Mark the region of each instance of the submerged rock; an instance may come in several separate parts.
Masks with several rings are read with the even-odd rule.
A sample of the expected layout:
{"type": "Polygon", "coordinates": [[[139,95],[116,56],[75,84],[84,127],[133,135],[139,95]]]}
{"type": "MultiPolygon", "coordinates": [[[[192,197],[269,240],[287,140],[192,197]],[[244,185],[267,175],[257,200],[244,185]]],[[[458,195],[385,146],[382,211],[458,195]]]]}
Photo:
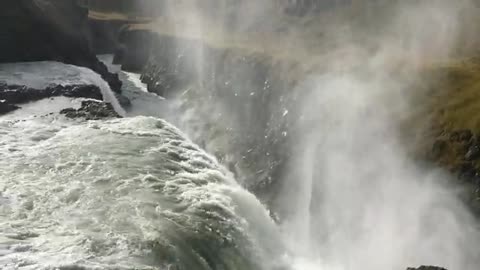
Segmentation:
{"type": "Polygon", "coordinates": [[[97,59],[96,55],[89,47],[87,39],[87,28],[88,10],[79,6],[77,0],[3,0],[0,5],[0,51],[0,62],[6,63],[13,62],[44,61],[56,61],[88,68],[99,74],[110,86],[113,91],[120,92],[122,84],[117,74],[110,73],[103,63],[97,59]]]}
{"type": "Polygon", "coordinates": [[[407,268],[407,270],[448,270],[445,268],[434,266],[421,266],[417,268],[407,268]]]}
{"type": "Polygon", "coordinates": [[[88,100],[86,101],[82,101],[81,108],[77,110],[73,108],[68,108],[59,112],[64,115],[68,118],[84,118],[87,120],[98,120],[106,118],[121,118],[121,116],[117,114],[113,107],[110,103],[101,102],[92,100],[88,100]]]}

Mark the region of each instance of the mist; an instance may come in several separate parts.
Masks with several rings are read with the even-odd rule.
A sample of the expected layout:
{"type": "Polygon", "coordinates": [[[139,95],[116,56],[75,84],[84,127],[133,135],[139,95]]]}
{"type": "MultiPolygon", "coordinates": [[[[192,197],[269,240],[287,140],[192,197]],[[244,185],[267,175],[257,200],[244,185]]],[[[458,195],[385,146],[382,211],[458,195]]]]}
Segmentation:
{"type": "MultiPolygon", "coordinates": [[[[458,197],[459,189],[446,171],[417,163],[408,153],[400,126],[412,110],[411,103],[419,93],[410,88],[422,67],[446,61],[476,46],[472,38],[477,7],[473,1],[357,1],[354,5],[310,7],[300,17],[284,14],[286,8],[282,2],[258,1],[165,1],[166,16],[160,19],[157,31],[185,38],[186,43],[193,39],[201,41],[188,59],[195,70],[194,90],[208,97],[208,102],[198,103],[182,116],[175,115],[176,123],[197,142],[210,133],[191,126],[199,114],[208,115],[219,128],[239,130],[244,126],[268,126],[268,132],[281,129],[286,159],[280,174],[272,180],[278,186],[269,208],[280,216],[278,222],[292,268],[329,270],[366,269],[373,270],[404,269],[408,266],[437,265],[451,269],[477,269],[480,263],[478,223],[458,197]],[[302,72],[294,72],[297,79],[293,87],[271,96],[283,101],[268,100],[261,112],[268,116],[263,118],[254,113],[249,114],[247,106],[236,109],[231,105],[242,101],[242,96],[258,94],[247,87],[238,86],[230,97],[218,98],[205,67],[211,59],[205,52],[205,43],[209,46],[258,52],[282,59],[293,59],[300,63],[302,72]],[[266,125],[254,123],[260,119],[269,119],[266,125]]],[[[236,150],[227,135],[217,135],[204,145],[211,153],[222,148],[227,152],[236,150]]],[[[293,75],[291,69],[282,66],[281,60],[274,68],[286,78],[293,75]]],[[[237,178],[256,178],[245,171],[237,170],[237,178]]],[[[252,74],[238,71],[243,81],[250,81],[252,74]]],[[[243,185],[248,185],[249,180],[243,180],[243,185]]],[[[226,68],[224,72],[237,72],[226,68]]]]}
{"type": "MultiPolygon", "coordinates": [[[[458,198],[454,187],[448,185],[448,175],[438,169],[425,168],[413,162],[407,154],[400,135],[400,122],[412,109],[408,102],[418,94],[408,89],[421,66],[436,61],[445,61],[450,57],[458,43],[463,24],[461,15],[467,2],[452,3],[445,1],[423,2],[397,4],[390,12],[393,16],[381,26],[385,31],[370,39],[367,46],[373,46],[374,50],[367,51],[365,44],[347,44],[364,55],[356,54],[343,64],[344,69],[307,76],[295,91],[309,91],[301,103],[302,113],[291,143],[293,157],[290,172],[284,180],[286,196],[280,196],[280,203],[285,203],[284,207],[291,207],[291,217],[283,224],[288,245],[308,260],[298,263],[297,269],[401,269],[408,265],[438,265],[452,269],[476,269],[480,263],[478,249],[478,226],[458,198]]],[[[353,37],[369,33],[353,27],[353,37]]]]}

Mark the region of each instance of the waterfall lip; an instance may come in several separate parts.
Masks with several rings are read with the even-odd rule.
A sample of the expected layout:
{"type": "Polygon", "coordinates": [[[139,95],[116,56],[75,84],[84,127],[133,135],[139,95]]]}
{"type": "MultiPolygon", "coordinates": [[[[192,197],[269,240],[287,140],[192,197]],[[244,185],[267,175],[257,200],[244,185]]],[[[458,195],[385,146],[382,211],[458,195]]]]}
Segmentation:
{"type": "Polygon", "coordinates": [[[250,265],[256,265],[257,255],[249,255],[254,249],[257,240],[253,230],[260,232],[274,228],[273,221],[263,222],[269,216],[254,196],[241,188],[215,158],[187,139],[183,133],[166,121],[152,117],[133,117],[99,121],[75,122],[49,115],[20,121],[0,121],[6,125],[2,130],[7,135],[3,138],[8,145],[0,145],[0,149],[7,146],[18,149],[0,158],[0,187],[2,198],[9,200],[8,209],[0,208],[9,217],[0,233],[0,264],[5,263],[7,269],[15,269],[14,265],[23,262],[33,265],[38,269],[73,266],[90,269],[157,269],[169,260],[151,262],[150,256],[184,258],[179,263],[203,262],[201,269],[210,269],[206,266],[213,261],[220,264],[241,261],[250,265]],[[24,135],[34,133],[44,136],[40,141],[35,141],[24,135]],[[201,246],[189,244],[195,239],[201,240],[201,246]],[[4,234],[21,240],[2,238],[4,234]]]}
{"type": "MultiPolygon", "coordinates": [[[[248,269],[271,269],[256,266],[275,260],[261,260],[261,256],[274,257],[281,245],[279,238],[267,239],[278,229],[261,203],[250,193],[239,186],[228,171],[217,160],[187,138],[179,129],[159,118],[141,116],[101,121],[70,121],[51,112],[59,111],[56,106],[78,106],[83,99],[56,97],[26,104],[20,111],[0,117],[4,143],[0,147],[6,154],[0,158],[0,201],[8,200],[8,205],[0,205],[0,214],[6,212],[5,230],[0,226],[0,262],[9,270],[21,265],[42,269],[77,267],[87,269],[157,269],[168,262],[187,266],[191,263],[201,263],[200,269],[211,269],[211,265],[233,265],[237,269],[246,265],[248,269]]],[[[94,84],[102,88],[103,80],[87,69],[51,62],[0,65],[0,81],[40,88],[52,83],[65,84],[94,84]]],[[[103,94],[108,97],[112,92],[106,88],[103,94]]],[[[141,95],[150,95],[142,90],[141,95]]]]}

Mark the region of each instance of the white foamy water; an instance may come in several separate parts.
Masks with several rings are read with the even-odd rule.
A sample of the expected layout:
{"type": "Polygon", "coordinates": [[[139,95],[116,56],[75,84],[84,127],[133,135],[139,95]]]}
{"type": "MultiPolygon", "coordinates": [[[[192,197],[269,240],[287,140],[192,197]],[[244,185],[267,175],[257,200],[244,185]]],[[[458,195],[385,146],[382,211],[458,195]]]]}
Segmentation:
{"type": "MultiPolygon", "coordinates": [[[[212,269],[220,267],[228,269],[272,269],[281,264],[281,260],[271,260],[283,252],[276,227],[265,209],[256,198],[238,185],[227,170],[170,124],[161,119],[141,116],[104,121],[69,120],[57,113],[65,107],[78,107],[81,99],[58,97],[21,105],[22,109],[0,116],[0,178],[0,265],[2,270],[99,269],[212,269]]],[[[10,65],[2,71],[0,80],[41,88],[51,83],[95,83],[92,77],[75,68],[48,63],[10,65]],[[48,68],[49,72],[36,72],[48,68]]]]}
{"type": "Polygon", "coordinates": [[[100,122],[75,123],[53,116],[26,121],[0,121],[2,137],[0,165],[0,196],[2,203],[0,207],[0,264],[6,269],[45,269],[73,265],[96,269],[163,269],[169,264],[182,266],[191,263],[198,264],[198,269],[209,269],[207,263],[201,263],[203,257],[210,257],[200,252],[215,252],[215,258],[233,266],[240,260],[255,262],[252,258],[247,259],[242,256],[250,252],[247,247],[261,246],[258,241],[274,233],[267,213],[254,197],[241,189],[218,164],[215,160],[186,139],[173,127],[161,120],[141,117],[100,122]],[[199,246],[195,246],[195,241],[201,241],[199,246]],[[237,247],[241,241],[244,247],[237,247]],[[215,247],[222,244],[221,250],[215,247]]]}
{"type": "Polygon", "coordinates": [[[127,111],[127,116],[151,116],[164,118],[168,113],[170,104],[164,98],[153,93],[148,92],[147,87],[142,81],[141,83],[140,74],[138,74],[122,71],[119,65],[112,65],[113,55],[102,55],[98,58],[105,63],[111,72],[115,72],[119,74],[119,78],[122,80],[123,84],[122,94],[130,100],[131,104],[127,111]]]}

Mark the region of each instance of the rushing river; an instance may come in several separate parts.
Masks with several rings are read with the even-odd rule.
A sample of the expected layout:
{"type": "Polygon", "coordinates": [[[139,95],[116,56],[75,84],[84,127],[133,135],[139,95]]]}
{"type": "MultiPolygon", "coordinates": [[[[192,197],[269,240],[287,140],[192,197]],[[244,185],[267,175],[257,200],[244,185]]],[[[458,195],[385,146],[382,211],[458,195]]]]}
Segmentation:
{"type": "Polygon", "coordinates": [[[106,84],[94,73],[85,69],[51,62],[0,65],[0,81],[43,87],[49,83],[93,83],[100,86],[105,99],[113,102],[116,109],[126,117],[121,119],[92,121],[69,120],[58,114],[59,109],[78,106],[81,100],[60,97],[24,104],[20,110],[0,117],[0,266],[1,270],[132,270],[137,269],[176,270],[374,270],[400,269],[421,264],[440,264],[454,270],[476,270],[479,262],[477,225],[449,187],[439,184],[445,175],[419,168],[406,157],[388,123],[403,105],[383,90],[389,77],[366,81],[354,76],[332,74],[306,80],[303,89],[314,89],[303,104],[304,117],[296,125],[288,142],[292,157],[286,174],[281,176],[284,186],[277,195],[279,204],[287,213],[279,223],[273,222],[267,206],[238,184],[231,173],[215,158],[189,139],[187,135],[165,120],[171,117],[168,102],[146,91],[136,74],[120,73],[125,85],[124,93],[131,101],[131,107],[123,110],[106,84]]]}
{"type": "MultiPolygon", "coordinates": [[[[60,108],[79,105],[77,101],[61,97],[27,104],[19,111],[0,118],[1,133],[0,186],[0,269],[247,269],[269,269],[280,263],[282,249],[279,243],[278,230],[263,207],[254,196],[241,188],[227,171],[211,156],[200,149],[172,125],[161,119],[142,116],[134,116],[116,120],[83,122],[68,120],[56,113],[60,108]]],[[[36,66],[43,72],[37,77],[34,63],[26,72],[23,65],[2,66],[1,79],[11,82],[40,85],[38,78],[59,83],[66,82],[95,82],[96,75],[79,68],[53,63],[41,63],[36,66]],[[11,78],[5,74],[15,74],[11,78]]]]}

